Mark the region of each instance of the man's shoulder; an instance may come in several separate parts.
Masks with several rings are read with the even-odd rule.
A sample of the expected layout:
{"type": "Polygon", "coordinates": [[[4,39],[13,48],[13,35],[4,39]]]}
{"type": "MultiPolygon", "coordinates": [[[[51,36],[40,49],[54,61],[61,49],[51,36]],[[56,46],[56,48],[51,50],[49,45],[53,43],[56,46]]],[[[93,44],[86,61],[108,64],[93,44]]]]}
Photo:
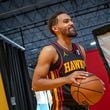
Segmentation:
{"type": "Polygon", "coordinates": [[[50,44],[45,46],[41,49],[43,50],[41,51],[50,52],[48,53],[55,52],[55,48],[50,44]]]}

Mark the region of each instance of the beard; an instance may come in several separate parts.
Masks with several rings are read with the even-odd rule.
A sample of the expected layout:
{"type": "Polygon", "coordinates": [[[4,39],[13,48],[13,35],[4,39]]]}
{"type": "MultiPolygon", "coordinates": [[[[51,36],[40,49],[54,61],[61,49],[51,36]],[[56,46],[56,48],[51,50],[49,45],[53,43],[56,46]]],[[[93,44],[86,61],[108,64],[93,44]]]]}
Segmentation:
{"type": "Polygon", "coordinates": [[[71,38],[78,36],[77,35],[77,33],[75,29],[73,27],[72,31],[71,29],[66,30],[68,29],[63,28],[61,29],[60,30],[62,34],[62,35],[66,36],[65,35],[71,38]]]}
{"type": "Polygon", "coordinates": [[[73,32],[68,32],[67,35],[68,37],[72,38],[77,36],[77,32],[75,31],[73,32]]]}

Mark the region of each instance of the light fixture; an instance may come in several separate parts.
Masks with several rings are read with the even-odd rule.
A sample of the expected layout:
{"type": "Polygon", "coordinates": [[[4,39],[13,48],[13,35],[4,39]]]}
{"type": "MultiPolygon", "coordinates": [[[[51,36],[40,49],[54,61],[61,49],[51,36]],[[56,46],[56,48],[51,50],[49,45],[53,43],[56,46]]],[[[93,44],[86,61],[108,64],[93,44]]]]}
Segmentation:
{"type": "Polygon", "coordinates": [[[91,46],[96,45],[96,42],[94,41],[90,43],[91,46]]]}

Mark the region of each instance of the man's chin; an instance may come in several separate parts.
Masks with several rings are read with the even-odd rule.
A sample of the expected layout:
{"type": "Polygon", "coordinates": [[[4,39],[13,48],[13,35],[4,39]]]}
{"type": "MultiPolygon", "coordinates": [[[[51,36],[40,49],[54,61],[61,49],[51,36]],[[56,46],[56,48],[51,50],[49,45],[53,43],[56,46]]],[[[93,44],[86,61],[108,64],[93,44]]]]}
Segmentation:
{"type": "Polygon", "coordinates": [[[67,36],[70,37],[72,38],[77,36],[77,33],[71,33],[67,36]]]}

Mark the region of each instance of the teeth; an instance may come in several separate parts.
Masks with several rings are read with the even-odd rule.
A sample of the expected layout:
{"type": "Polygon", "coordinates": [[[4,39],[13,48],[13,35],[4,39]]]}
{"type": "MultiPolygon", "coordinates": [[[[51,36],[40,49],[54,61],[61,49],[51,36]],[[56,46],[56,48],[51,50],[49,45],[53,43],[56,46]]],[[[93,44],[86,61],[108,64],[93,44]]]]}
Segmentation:
{"type": "Polygon", "coordinates": [[[70,28],[70,30],[75,30],[72,28],[70,28]]]}

